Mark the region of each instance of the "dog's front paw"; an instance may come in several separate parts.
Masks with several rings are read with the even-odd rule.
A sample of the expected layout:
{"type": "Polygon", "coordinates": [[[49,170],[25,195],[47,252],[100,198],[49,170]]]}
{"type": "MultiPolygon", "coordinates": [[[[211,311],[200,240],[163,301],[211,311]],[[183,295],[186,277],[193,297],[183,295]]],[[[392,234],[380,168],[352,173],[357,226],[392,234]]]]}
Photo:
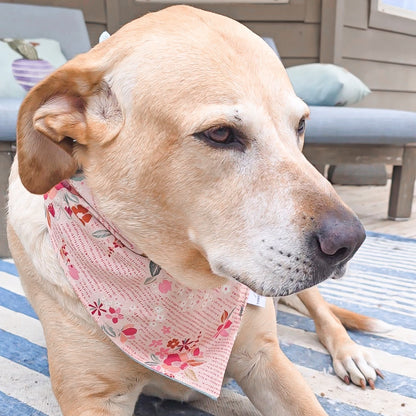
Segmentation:
{"type": "Polygon", "coordinates": [[[347,384],[351,382],[365,390],[367,383],[373,390],[375,387],[375,381],[377,376],[384,378],[377,363],[368,351],[351,340],[347,340],[349,341],[342,344],[332,356],[335,373],[347,384]]]}

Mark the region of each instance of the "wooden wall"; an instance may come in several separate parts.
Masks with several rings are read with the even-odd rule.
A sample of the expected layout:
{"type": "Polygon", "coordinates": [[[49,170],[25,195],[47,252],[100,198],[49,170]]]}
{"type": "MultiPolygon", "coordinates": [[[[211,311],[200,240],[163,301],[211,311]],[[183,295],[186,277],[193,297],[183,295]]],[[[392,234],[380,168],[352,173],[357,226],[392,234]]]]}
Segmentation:
{"type": "MultiPolygon", "coordinates": [[[[240,21],[261,36],[268,36],[274,39],[278,47],[279,52],[285,65],[290,66],[304,63],[319,62],[319,54],[320,18],[321,0],[292,0],[287,4],[278,4],[265,1],[257,3],[237,3],[215,2],[210,3],[196,0],[192,2],[180,2],[225,15],[240,21]]],[[[159,10],[173,3],[171,2],[140,1],[134,0],[122,0],[116,1],[108,0],[109,9],[108,20],[110,32],[113,32],[125,23],[146,13],[159,10]]]]}
{"type": "MultiPolygon", "coordinates": [[[[373,92],[355,106],[366,107],[391,108],[416,111],[416,20],[404,19],[401,25],[392,26],[391,23],[397,23],[399,18],[377,12],[375,0],[336,0],[340,11],[336,17],[339,35],[336,45],[337,51],[334,62],[348,69],[368,85],[373,92]]],[[[331,4],[334,0],[328,0],[331,4]]]]}
{"type": "MultiPolygon", "coordinates": [[[[205,0],[194,0],[191,4],[201,8],[223,14],[238,20],[260,35],[274,38],[283,62],[287,67],[304,63],[321,62],[335,63],[348,69],[366,83],[373,92],[356,106],[403,109],[416,111],[416,22],[392,16],[386,16],[375,12],[375,0],[291,0],[287,3],[278,4],[272,0],[253,1],[245,0],[241,3],[230,3],[214,0],[210,3],[205,0]]],[[[84,13],[92,45],[96,44],[100,33],[105,30],[112,33],[127,22],[146,13],[158,10],[172,4],[171,0],[159,1],[119,0],[12,0],[10,2],[80,8],[84,13]]]]}

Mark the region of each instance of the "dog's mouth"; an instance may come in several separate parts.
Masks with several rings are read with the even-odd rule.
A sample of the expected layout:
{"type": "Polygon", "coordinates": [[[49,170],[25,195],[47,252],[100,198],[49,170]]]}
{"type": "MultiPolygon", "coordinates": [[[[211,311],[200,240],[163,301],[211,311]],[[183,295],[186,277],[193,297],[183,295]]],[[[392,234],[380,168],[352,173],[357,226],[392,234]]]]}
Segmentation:
{"type": "Polygon", "coordinates": [[[344,275],[347,269],[347,262],[336,265],[332,270],[311,270],[309,274],[305,274],[296,278],[290,276],[286,276],[282,279],[276,278],[268,280],[259,281],[248,276],[234,273],[232,273],[228,276],[242,284],[243,284],[256,293],[262,296],[273,297],[287,296],[296,293],[314,286],[328,279],[339,279],[344,275]],[[276,285],[276,280],[280,281],[276,285]]]}

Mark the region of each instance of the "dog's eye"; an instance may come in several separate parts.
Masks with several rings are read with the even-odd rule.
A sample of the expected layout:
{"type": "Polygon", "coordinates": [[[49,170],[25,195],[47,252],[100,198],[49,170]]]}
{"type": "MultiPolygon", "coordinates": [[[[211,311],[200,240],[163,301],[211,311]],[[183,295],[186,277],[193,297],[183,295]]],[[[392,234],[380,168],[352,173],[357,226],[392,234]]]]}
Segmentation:
{"type": "Polygon", "coordinates": [[[225,148],[234,148],[238,150],[245,151],[245,145],[244,141],[240,136],[238,132],[234,128],[227,126],[220,126],[211,128],[200,133],[195,134],[195,138],[196,137],[203,140],[208,144],[214,147],[225,148]]]}
{"type": "Polygon", "coordinates": [[[218,143],[226,144],[234,140],[233,130],[229,127],[220,127],[218,128],[213,128],[208,130],[204,133],[208,139],[218,143]]]}
{"type": "Polygon", "coordinates": [[[306,118],[302,117],[299,122],[299,124],[297,130],[297,134],[300,136],[304,134],[305,130],[305,119],[306,118]]]}

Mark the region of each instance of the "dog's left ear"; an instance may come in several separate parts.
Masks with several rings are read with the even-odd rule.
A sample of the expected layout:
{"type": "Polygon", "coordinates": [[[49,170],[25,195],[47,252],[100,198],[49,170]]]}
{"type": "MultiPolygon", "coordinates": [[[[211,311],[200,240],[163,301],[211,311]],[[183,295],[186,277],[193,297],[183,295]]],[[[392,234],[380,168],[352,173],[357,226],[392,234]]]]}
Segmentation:
{"type": "Polygon", "coordinates": [[[17,154],[19,165],[19,173],[23,184],[30,192],[39,194],[44,193],[62,180],[71,177],[79,167],[73,153],[74,142],[87,146],[93,143],[107,143],[117,136],[123,125],[123,115],[116,97],[108,84],[104,79],[108,63],[100,65],[93,60],[94,55],[89,52],[68,62],[32,89],[26,97],[19,111],[17,130],[17,154]]]}

